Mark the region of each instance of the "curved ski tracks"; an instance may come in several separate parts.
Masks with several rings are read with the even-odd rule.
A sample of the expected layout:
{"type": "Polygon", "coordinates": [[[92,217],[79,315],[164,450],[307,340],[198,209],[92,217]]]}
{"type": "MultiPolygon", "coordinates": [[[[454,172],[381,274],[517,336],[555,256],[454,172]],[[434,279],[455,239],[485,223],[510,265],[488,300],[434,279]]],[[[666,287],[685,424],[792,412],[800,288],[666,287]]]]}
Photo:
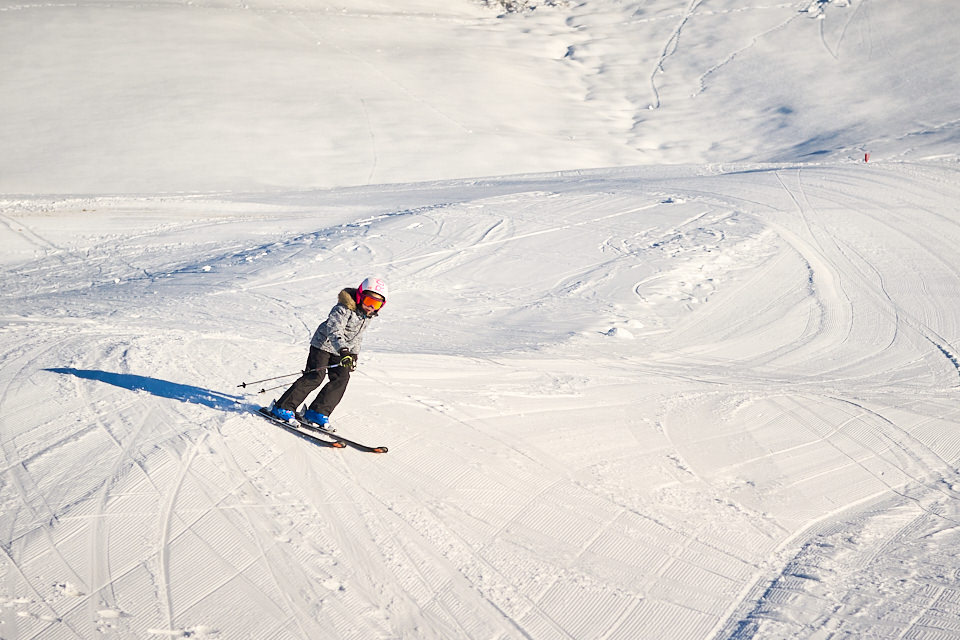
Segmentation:
{"type": "MultiPolygon", "coordinates": [[[[796,187],[788,187],[781,175],[776,177],[796,208],[801,225],[789,230],[778,224],[773,227],[810,265],[812,291],[829,320],[815,333],[826,349],[842,346],[854,332],[863,333],[872,314],[891,319],[892,331],[876,338],[877,351],[843,361],[826,373],[834,390],[844,383],[844,372],[865,369],[872,362],[883,362],[907,344],[928,354],[926,366],[934,383],[906,406],[883,408],[883,393],[893,385],[882,380],[902,378],[896,369],[874,369],[869,378],[847,378],[848,382],[876,380],[876,387],[858,385],[858,398],[837,396],[835,391],[800,395],[809,403],[837,402],[860,411],[839,430],[826,435],[827,441],[874,478],[880,489],[797,530],[778,547],[787,554],[801,541],[800,550],[777,576],[762,578],[717,637],[736,638],[802,636],[816,629],[859,635],[879,632],[856,614],[857,593],[871,582],[884,582],[882,547],[893,557],[924,544],[934,563],[953,565],[941,544],[952,539],[960,519],[956,442],[932,441],[924,435],[930,424],[956,421],[959,412],[940,398],[956,386],[957,351],[943,334],[958,336],[953,317],[939,311],[934,297],[906,306],[900,300],[908,299],[911,270],[916,272],[914,291],[923,291],[928,283],[960,281],[956,264],[937,249],[955,246],[960,228],[956,221],[930,210],[909,211],[846,197],[844,189],[817,195],[818,208],[828,204],[828,211],[843,211],[846,229],[834,224],[833,215],[812,208],[803,188],[804,177],[797,171],[796,187]],[[881,235],[902,237],[898,250],[915,248],[926,264],[899,263],[900,271],[890,271],[892,263],[856,234],[869,229],[885,229],[881,235]],[[820,618],[803,615],[804,606],[828,593],[840,603],[820,618]],[[822,569],[856,557],[856,569],[845,568],[846,577],[822,569]],[[883,499],[886,504],[859,516],[849,516],[853,508],[883,499]],[[878,539],[860,543],[836,542],[844,535],[878,539]],[[870,426],[858,434],[848,429],[864,421],[870,426]],[[850,518],[846,527],[837,523],[842,513],[850,518]],[[897,281],[898,290],[890,290],[889,281],[897,281]]],[[[947,603],[957,594],[944,583],[931,583],[922,569],[905,575],[897,586],[901,600],[865,600],[860,606],[874,612],[904,610],[908,621],[889,637],[907,637],[944,624],[952,609],[947,603]]],[[[813,343],[801,345],[803,352],[816,357],[817,351],[806,352],[813,343]]],[[[837,175],[838,182],[849,185],[845,175],[837,175]]],[[[910,370],[918,363],[902,362],[910,370]]]]}

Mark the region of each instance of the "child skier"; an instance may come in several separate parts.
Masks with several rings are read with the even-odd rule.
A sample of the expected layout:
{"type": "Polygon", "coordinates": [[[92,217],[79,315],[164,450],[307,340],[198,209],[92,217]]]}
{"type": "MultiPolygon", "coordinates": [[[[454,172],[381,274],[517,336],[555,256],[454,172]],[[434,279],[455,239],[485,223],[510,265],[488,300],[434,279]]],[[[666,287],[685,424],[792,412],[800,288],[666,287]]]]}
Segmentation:
{"type": "Polygon", "coordinates": [[[337,303],[330,312],[328,318],[317,329],[311,341],[306,369],[301,377],[272,405],[271,415],[288,422],[296,419],[295,413],[310,393],[320,386],[326,375],[330,378],[303,414],[303,419],[321,426],[329,425],[329,416],[342,398],[349,382],[350,373],[355,369],[364,331],[386,302],[387,285],[382,279],[370,277],[364,280],[358,288],[345,288],[339,294],[337,303]]]}

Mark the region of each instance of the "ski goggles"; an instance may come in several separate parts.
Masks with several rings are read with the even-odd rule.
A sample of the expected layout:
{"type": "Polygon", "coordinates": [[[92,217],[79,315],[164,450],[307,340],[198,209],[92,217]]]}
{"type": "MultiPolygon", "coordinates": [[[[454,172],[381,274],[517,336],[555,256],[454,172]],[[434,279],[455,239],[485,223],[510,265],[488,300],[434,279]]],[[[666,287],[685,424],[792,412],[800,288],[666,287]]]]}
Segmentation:
{"type": "Polygon", "coordinates": [[[361,297],[360,304],[371,308],[378,311],[385,303],[384,299],[375,294],[363,293],[361,297]]]}

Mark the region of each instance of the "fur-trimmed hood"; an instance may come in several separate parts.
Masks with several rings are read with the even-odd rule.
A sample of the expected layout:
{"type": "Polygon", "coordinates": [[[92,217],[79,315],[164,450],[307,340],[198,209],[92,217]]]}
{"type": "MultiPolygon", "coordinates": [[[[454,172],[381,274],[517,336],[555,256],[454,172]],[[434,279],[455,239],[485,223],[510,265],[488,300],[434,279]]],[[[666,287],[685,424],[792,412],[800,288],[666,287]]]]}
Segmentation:
{"type": "Polygon", "coordinates": [[[338,293],[338,303],[345,306],[352,311],[357,311],[358,307],[356,302],[357,292],[357,288],[345,288],[338,293]]]}

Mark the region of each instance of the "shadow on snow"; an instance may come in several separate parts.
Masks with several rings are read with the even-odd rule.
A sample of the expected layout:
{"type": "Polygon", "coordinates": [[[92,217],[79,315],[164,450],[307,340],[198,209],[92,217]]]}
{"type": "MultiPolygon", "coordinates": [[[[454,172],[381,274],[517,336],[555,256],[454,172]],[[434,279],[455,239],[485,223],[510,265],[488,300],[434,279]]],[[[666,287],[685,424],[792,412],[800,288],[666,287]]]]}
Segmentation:
{"type": "Polygon", "coordinates": [[[243,412],[250,410],[242,401],[242,397],[230,395],[198,387],[181,384],[139,375],[115,373],[97,370],[86,370],[71,368],[50,368],[45,371],[71,375],[84,379],[94,380],[133,391],[144,391],[158,397],[176,400],[187,403],[196,404],[224,411],[243,412]]]}

